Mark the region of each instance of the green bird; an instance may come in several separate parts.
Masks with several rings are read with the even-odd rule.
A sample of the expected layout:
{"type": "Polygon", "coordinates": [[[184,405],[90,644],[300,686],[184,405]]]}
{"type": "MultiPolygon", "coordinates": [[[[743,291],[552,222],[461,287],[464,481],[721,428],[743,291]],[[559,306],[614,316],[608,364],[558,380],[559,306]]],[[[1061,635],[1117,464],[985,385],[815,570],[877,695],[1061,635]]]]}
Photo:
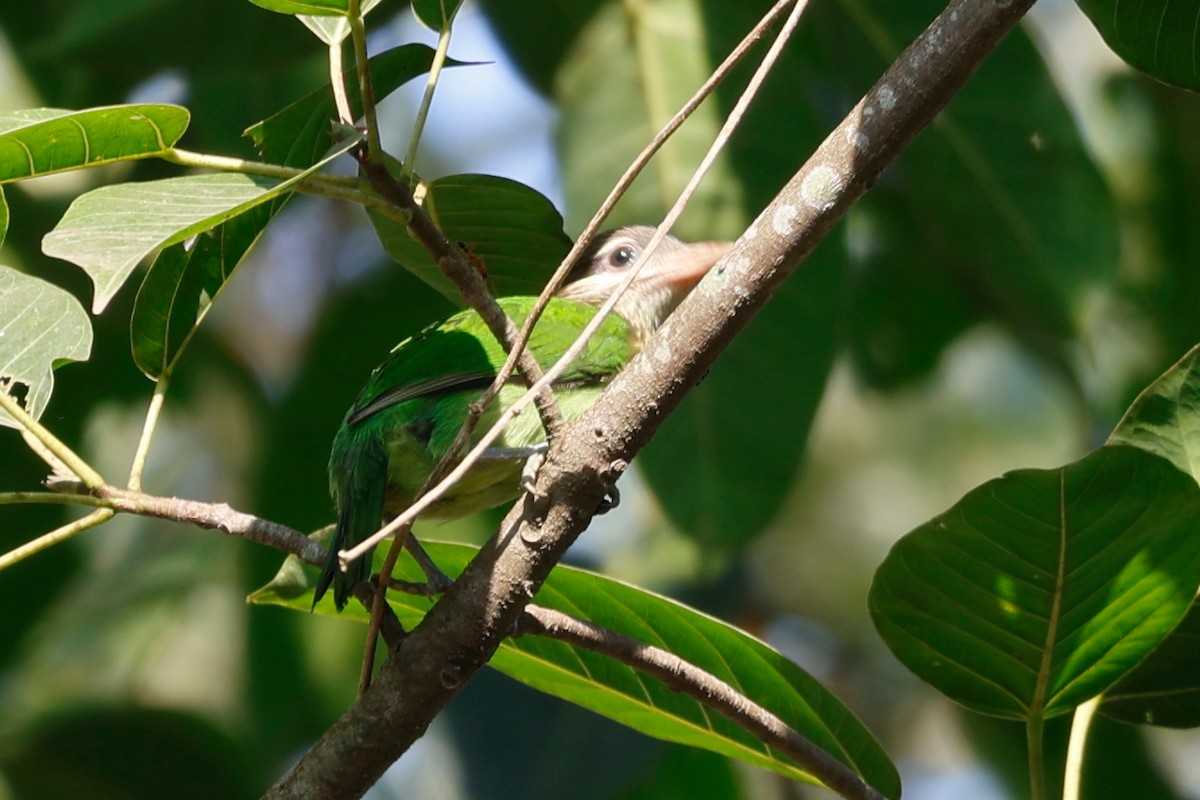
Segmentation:
{"type": "MultiPolygon", "coordinates": [[[[409,506],[431,472],[453,442],[466,417],[469,405],[490,385],[505,359],[504,351],[476,312],[466,309],[400,343],[374,372],[346,415],[334,439],[329,466],[330,490],[338,512],[336,532],[314,595],[314,606],[332,584],[337,610],[345,608],[355,586],[369,577],[371,554],[353,562],[345,573],[339,569],[337,552],[360,543],[409,506]]],[[[684,243],[668,235],[579,356],[553,384],[564,421],[578,418],[729,246],[727,242],[684,243]]],[[[544,370],[558,360],[624,277],[654,233],[653,227],[631,226],[601,234],[575,264],[562,288],[547,306],[534,329],[527,347],[544,370]]],[[[454,519],[516,498],[525,460],[547,442],[537,411],[528,407],[520,413],[459,483],[423,513],[422,518],[454,519]]],[[[508,381],[476,427],[476,439],[528,388],[518,374],[508,381]]],[[[497,301],[517,326],[522,325],[537,298],[508,296],[497,301]]]]}

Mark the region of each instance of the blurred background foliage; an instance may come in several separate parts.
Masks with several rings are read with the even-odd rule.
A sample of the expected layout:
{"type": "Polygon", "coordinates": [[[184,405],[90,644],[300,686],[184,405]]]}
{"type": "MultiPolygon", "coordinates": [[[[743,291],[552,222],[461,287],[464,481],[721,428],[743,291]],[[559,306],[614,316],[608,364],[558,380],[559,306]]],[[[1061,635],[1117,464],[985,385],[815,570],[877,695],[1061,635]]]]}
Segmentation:
{"type": "MultiPolygon", "coordinates": [[[[1019,728],[962,714],[898,666],[869,627],[864,600],[872,572],[893,540],[1007,468],[1064,464],[1104,438],[1135,393],[1200,339],[1200,234],[1193,222],[1200,166],[1197,98],[1137,76],[1111,55],[1071,3],[1045,0],[762,313],[666,426],[623,485],[625,504],[593,525],[571,558],[686,601],[755,631],[826,683],[877,733],[902,769],[909,798],[1021,798],[1025,770],[1019,728]]],[[[280,555],[239,541],[146,519],[119,519],[0,575],[0,798],[254,797],[353,700],[362,641],[358,627],[242,603],[279,565],[280,555]]],[[[301,197],[276,221],[211,315],[176,375],[147,472],[147,491],[228,503],[306,531],[331,522],[324,467],[333,432],[367,373],[399,338],[451,310],[445,299],[387,260],[359,210],[301,197]]],[[[530,183],[553,199],[575,234],[633,155],[763,12],[766,1],[467,0],[450,55],[475,64],[445,74],[417,167],[424,177],[483,171],[530,183]]],[[[242,130],[326,81],[325,51],[302,25],[239,0],[60,0],[0,4],[0,108],[80,108],[135,100],[184,103],[194,115],[184,148],[251,158],[242,130]]],[[[476,679],[374,791],[376,797],[469,798],[806,797],[820,793],[705,753],[663,745],[490,673],[476,679]]],[[[938,0],[814,2],[799,35],[676,232],[688,239],[736,237],[904,45],[942,8],[938,0]]],[[[44,422],[109,476],[125,474],[152,388],[129,358],[128,321],[134,293],[128,286],[98,319],[92,360],[63,369],[44,422]]],[[[80,270],[40,255],[40,241],[76,195],[100,182],[178,174],[159,162],[42,178],[7,192],[13,222],[1,252],[5,262],[68,288],[87,305],[92,288],[80,270]]],[[[1106,797],[1200,797],[1195,734],[1101,726],[1093,765],[1106,797]]],[[[657,221],[689,173],[749,71],[743,68],[661,154],[616,212],[612,224],[657,221]]],[[[7,506],[0,510],[0,551],[64,522],[61,508],[7,506]]],[[[0,488],[35,489],[44,469],[11,430],[0,432],[0,488]]],[[[372,14],[372,49],[429,37],[402,3],[388,2],[372,14]]],[[[406,87],[381,108],[386,145],[402,153],[419,87],[406,87]]],[[[431,537],[479,541],[496,514],[423,529],[431,537]]]]}

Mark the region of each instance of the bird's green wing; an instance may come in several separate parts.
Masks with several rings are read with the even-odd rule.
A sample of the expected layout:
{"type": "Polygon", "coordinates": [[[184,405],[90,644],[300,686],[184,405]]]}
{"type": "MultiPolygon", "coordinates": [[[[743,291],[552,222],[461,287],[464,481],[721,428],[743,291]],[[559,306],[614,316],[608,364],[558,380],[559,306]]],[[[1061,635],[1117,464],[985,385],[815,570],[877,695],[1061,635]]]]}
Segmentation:
{"type": "MultiPolygon", "coordinates": [[[[481,389],[491,382],[504,362],[505,353],[483,321],[474,311],[467,310],[429,327],[397,346],[385,361],[373,373],[347,417],[347,424],[354,424],[382,410],[413,398],[477,387],[481,389]]],[[[610,314],[580,356],[576,358],[560,378],[561,383],[604,382],[616,374],[633,355],[634,349],[627,324],[619,317],[610,314]]],[[[558,360],[596,313],[591,305],[553,298],[539,320],[530,339],[529,348],[544,370],[558,360]]],[[[498,303],[518,327],[523,324],[535,301],[532,297],[501,298],[498,303]]]]}

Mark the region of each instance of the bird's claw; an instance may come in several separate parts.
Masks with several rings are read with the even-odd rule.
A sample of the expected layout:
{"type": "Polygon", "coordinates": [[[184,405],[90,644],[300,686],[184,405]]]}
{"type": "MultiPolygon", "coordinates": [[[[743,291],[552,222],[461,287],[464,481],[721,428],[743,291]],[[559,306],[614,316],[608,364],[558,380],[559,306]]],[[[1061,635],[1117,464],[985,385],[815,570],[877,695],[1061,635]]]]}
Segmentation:
{"type": "Polygon", "coordinates": [[[618,507],[620,503],[620,493],[616,486],[612,486],[608,490],[598,505],[595,514],[602,515],[618,507]]]}

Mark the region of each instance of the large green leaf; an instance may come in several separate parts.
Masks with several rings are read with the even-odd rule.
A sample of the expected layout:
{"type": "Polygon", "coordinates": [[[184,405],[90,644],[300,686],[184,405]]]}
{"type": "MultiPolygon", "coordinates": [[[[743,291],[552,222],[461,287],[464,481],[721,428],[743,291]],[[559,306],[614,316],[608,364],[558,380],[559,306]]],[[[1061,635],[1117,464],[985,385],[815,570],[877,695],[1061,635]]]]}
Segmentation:
{"type": "Polygon", "coordinates": [[[1165,458],[1182,471],[1200,481],[1200,347],[1195,347],[1141,393],[1130,407],[1108,440],[1108,444],[1123,444],[1137,447],[1165,458]]]}
{"type": "Polygon", "coordinates": [[[323,167],[355,144],[347,142],[307,169],[271,189],[257,202],[241,203],[235,215],[220,217],[221,224],[209,230],[203,230],[191,241],[177,242],[161,252],[144,279],[135,302],[131,323],[131,339],[135,362],[149,378],[156,379],[168,372],[215,299],[269,222],[290,197],[284,191],[323,167]]]}
{"type": "Polygon", "coordinates": [[[1188,613],[1167,639],[1130,673],[1105,692],[1100,709],[1107,716],[1127,722],[1179,728],[1200,727],[1200,671],[1197,667],[1197,657],[1200,652],[1200,604],[1194,603],[1188,613]]]}
{"type": "MultiPolygon", "coordinates": [[[[569,250],[572,243],[562,230],[562,218],[552,204],[537,191],[515,181],[486,175],[457,175],[442,178],[430,183],[422,206],[451,242],[463,248],[469,259],[483,271],[495,295],[537,295],[569,250]]],[[[410,236],[406,227],[371,210],[370,216],[383,246],[394,259],[458,305],[462,302],[457,288],[443,274],[426,250],[410,236]]]]}
{"type": "Polygon", "coordinates": [[[1132,447],[1103,447],[1073,464],[1054,470],[1019,470],[975,488],[949,510],[900,539],[878,570],[867,601],[877,629],[899,660],[949,697],[977,711],[1015,719],[1062,714],[1107,689],[1150,653],[1185,615],[1200,581],[1200,486],[1165,460],[1132,447]]]}
{"type": "Polygon", "coordinates": [[[1197,21],[1200,17],[1200,2],[1192,0],[1144,0],[1135,3],[1117,0],[1077,0],[1079,6],[1091,20],[1106,42],[1122,59],[1160,81],[1195,91],[1200,90],[1200,42],[1197,38],[1197,21]]]}
{"type": "MultiPolygon", "coordinates": [[[[0,377],[25,385],[24,407],[31,416],[38,418],[44,410],[52,392],[54,367],[66,362],[85,360],[89,357],[92,341],[92,330],[87,313],[73,295],[47,282],[6,267],[0,267],[0,377]]],[[[0,425],[15,427],[17,423],[0,410],[0,425]]]]}
{"type": "Polygon", "coordinates": [[[142,104],[95,108],[79,111],[52,109],[34,109],[0,113],[0,183],[73,169],[157,155],[167,152],[186,130],[190,118],[187,110],[179,106],[142,104]]]}
{"type": "MultiPolygon", "coordinates": [[[[721,679],[762,705],[852,769],[890,798],[899,796],[899,779],[887,756],[853,714],[805,672],[770,647],[731,626],[665,598],[581,569],[556,567],[533,601],[664,648],[721,679]]],[[[706,707],[617,661],[541,636],[506,640],[490,662],[493,667],[533,687],[588,708],[650,736],[704,748],[802,780],[812,780],[794,764],[706,707]]],[[[290,557],[272,582],[250,596],[251,602],[283,605],[308,613],[317,573],[290,557]]],[[[458,575],[478,550],[461,544],[428,543],[430,554],[450,575],[458,575]]],[[[418,624],[430,606],[430,599],[394,593],[389,598],[401,622],[409,628],[418,624]]],[[[421,578],[418,569],[406,558],[397,576],[411,581],[421,578]]],[[[341,617],[365,621],[365,611],[354,603],[341,617]]],[[[316,606],[319,613],[335,614],[328,597],[316,606]]]]}
{"type": "Polygon", "coordinates": [[[324,161],[286,180],[239,174],[198,175],[103,187],[76,198],[54,229],[43,238],[43,251],[48,255],[68,260],[84,269],[95,284],[94,313],[100,313],[142,259],[156,251],[191,238],[257,206],[279,197],[329,160],[356,144],[352,139],[344,143],[324,161]]]}
{"type": "MultiPolygon", "coordinates": [[[[267,161],[300,167],[310,165],[333,144],[333,121],[337,118],[332,88],[327,85],[284,108],[269,118],[253,125],[245,131],[267,161]]],[[[369,60],[373,88],[378,102],[403,84],[428,71],[435,51],[422,44],[407,44],[384,51],[369,60]]],[[[358,82],[353,79],[353,71],[346,73],[346,86],[350,103],[357,109],[359,102],[358,82]]],[[[460,63],[451,60],[451,66],[460,63]]]]}

